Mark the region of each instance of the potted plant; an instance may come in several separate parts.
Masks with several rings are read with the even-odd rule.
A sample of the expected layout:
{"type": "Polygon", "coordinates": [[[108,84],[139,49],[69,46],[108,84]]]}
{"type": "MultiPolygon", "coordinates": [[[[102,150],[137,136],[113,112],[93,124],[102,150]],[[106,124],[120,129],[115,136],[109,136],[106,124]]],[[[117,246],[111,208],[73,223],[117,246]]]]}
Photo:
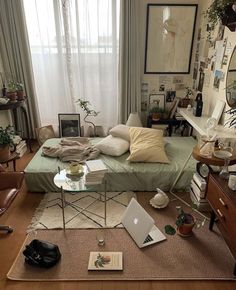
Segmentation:
{"type": "Polygon", "coordinates": [[[220,23],[223,25],[227,26],[231,31],[235,31],[236,25],[236,12],[235,14],[236,8],[236,1],[234,0],[214,0],[206,11],[205,14],[210,25],[210,29],[208,31],[208,40],[210,37],[211,31],[213,31],[217,24],[220,23]]]}
{"type": "Polygon", "coordinates": [[[189,213],[184,212],[182,208],[181,207],[177,207],[177,209],[179,213],[178,215],[175,223],[177,227],[177,233],[180,235],[184,237],[191,236],[192,234],[192,230],[195,225],[195,219],[193,215],[189,213]]]}
{"type": "Polygon", "coordinates": [[[186,89],[185,97],[180,100],[180,107],[185,108],[187,108],[188,105],[191,104],[191,97],[193,96],[193,92],[191,88],[189,87],[184,88],[186,89]]]}
{"type": "Polygon", "coordinates": [[[91,105],[89,101],[81,99],[79,99],[75,102],[78,103],[80,107],[84,110],[86,114],[84,118],[84,121],[87,123],[91,124],[93,127],[94,137],[97,136],[96,131],[96,127],[94,123],[90,121],[86,120],[87,117],[92,116],[94,117],[98,115],[100,113],[90,108],[90,104],[91,105]]]}
{"type": "Polygon", "coordinates": [[[17,96],[18,101],[19,100],[23,100],[24,98],[24,85],[22,83],[18,82],[17,84],[16,82],[17,96]]]}
{"type": "Polygon", "coordinates": [[[13,102],[17,100],[17,87],[15,82],[13,81],[9,81],[7,85],[6,97],[9,98],[11,102],[13,102]]]}
{"type": "Polygon", "coordinates": [[[4,129],[3,127],[0,127],[0,161],[4,161],[8,160],[8,159],[10,155],[10,146],[13,145],[13,139],[14,133],[13,128],[12,126],[8,126],[4,129]]]}
{"type": "Polygon", "coordinates": [[[162,108],[156,106],[156,107],[151,108],[149,111],[150,114],[152,118],[153,121],[158,120],[162,118],[164,113],[165,113],[165,110],[162,108]]]}

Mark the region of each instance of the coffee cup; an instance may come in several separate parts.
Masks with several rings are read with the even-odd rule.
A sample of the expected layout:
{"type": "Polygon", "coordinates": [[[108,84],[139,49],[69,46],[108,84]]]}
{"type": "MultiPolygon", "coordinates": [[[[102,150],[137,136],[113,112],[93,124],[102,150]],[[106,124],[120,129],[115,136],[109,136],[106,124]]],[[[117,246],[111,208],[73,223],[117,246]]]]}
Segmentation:
{"type": "Polygon", "coordinates": [[[236,190],[236,175],[232,174],[230,174],[228,182],[228,187],[232,190],[236,190]]]}
{"type": "Polygon", "coordinates": [[[78,173],[81,169],[82,165],[77,162],[71,162],[69,168],[71,173],[74,174],[78,173]]]}

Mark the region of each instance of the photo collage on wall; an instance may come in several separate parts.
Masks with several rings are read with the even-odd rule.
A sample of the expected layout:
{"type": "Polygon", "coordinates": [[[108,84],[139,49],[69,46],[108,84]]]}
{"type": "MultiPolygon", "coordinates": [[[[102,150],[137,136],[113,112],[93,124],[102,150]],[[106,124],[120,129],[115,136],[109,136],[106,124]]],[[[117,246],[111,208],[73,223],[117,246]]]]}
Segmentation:
{"type": "Polygon", "coordinates": [[[220,83],[224,80],[225,75],[223,72],[223,66],[227,65],[230,52],[230,43],[227,43],[227,38],[224,38],[224,26],[219,24],[218,30],[214,39],[210,38],[209,40],[208,27],[206,23],[206,36],[202,35],[202,28],[199,28],[194,62],[193,69],[193,89],[198,90],[202,93],[203,87],[209,87],[210,83],[210,79],[212,74],[214,75],[213,86],[214,89],[219,90],[220,83]],[[199,53],[201,49],[202,53],[199,53]],[[200,57],[201,54],[204,57],[200,57]]]}
{"type": "Polygon", "coordinates": [[[185,81],[184,76],[166,76],[160,75],[155,82],[153,79],[149,82],[143,82],[141,86],[141,111],[148,113],[150,109],[154,107],[158,107],[168,113],[173,106],[177,99],[177,92],[181,98],[185,96],[186,86],[187,86],[185,81]]]}

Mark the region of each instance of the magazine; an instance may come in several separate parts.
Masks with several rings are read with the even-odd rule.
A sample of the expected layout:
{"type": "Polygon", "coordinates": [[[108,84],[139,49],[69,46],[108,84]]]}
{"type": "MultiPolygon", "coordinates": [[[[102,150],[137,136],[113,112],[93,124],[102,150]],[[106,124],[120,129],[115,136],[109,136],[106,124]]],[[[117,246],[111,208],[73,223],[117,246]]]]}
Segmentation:
{"type": "Polygon", "coordinates": [[[88,266],[88,270],[123,270],[123,253],[121,252],[90,252],[90,254],[88,266]]]}

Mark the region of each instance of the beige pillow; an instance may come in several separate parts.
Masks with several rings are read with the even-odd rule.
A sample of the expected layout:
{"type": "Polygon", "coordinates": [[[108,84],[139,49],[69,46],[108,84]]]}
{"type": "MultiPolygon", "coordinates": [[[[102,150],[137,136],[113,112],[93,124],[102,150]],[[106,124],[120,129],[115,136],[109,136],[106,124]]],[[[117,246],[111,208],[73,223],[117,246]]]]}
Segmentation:
{"type": "Polygon", "coordinates": [[[129,149],[129,142],[121,138],[115,137],[114,137],[111,135],[110,135],[106,137],[98,143],[93,146],[101,151],[101,153],[112,156],[120,156],[127,152],[129,149]]]}
{"type": "Polygon", "coordinates": [[[130,137],[130,156],[126,160],[133,162],[149,162],[170,163],[166,155],[164,147],[163,132],[162,130],[143,128],[132,127],[129,129],[130,137]]]}
{"type": "Polygon", "coordinates": [[[121,124],[118,125],[112,128],[109,132],[113,137],[118,137],[128,141],[130,141],[129,128],[131,127],[121,124]]]}

